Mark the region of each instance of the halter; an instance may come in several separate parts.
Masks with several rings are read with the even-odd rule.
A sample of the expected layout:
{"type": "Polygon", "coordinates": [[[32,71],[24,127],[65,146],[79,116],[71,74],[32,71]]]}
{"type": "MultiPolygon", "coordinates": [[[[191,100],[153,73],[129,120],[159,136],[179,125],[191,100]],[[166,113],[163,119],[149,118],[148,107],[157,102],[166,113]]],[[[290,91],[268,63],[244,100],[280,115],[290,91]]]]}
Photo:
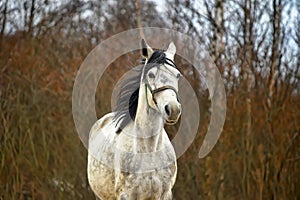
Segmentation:
{"type": "MultiPolygon", "coordinates": [[[[152,89],[147,79],[146,78],[147,82],[146,81],[145,86],[146,100],[148,109],[152,107],[149,105],[147,89],[148,87],[152,95],[152,99],[158,109],[157,102],[154,95],[157,93],[162,92],[162,91],[170,89],[174,91],[176,95],[177,101],[180,102],[179,98],[178,97],[178,93],[176,89],[173,86],[167,85],[157,88],[153,90],[152,89]]],[[[163,62],[175,68],[177,68],[176,64],[170,59],[168,58],[164,58],[167,59],[163,62]]],[[[169,72],[173,74],[168,68],[166,68],[169,72]]]]}

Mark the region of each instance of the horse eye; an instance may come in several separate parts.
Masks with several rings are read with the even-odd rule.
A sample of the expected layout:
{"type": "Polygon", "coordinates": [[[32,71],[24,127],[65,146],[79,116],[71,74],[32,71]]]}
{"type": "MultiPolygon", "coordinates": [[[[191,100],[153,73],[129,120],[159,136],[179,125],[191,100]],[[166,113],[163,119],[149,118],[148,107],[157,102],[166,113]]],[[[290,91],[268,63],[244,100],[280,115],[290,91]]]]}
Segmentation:
{"type": "Polygon", "coordinates": [[[151,72],[148,74],[149,78],[155,78],[155,77],[154,73],[151,72]]]}
{"type": "Polygon", "coordinates": [[[178,73],[176,76],[178,80],[181,76],[182,75],[178,73]]]}

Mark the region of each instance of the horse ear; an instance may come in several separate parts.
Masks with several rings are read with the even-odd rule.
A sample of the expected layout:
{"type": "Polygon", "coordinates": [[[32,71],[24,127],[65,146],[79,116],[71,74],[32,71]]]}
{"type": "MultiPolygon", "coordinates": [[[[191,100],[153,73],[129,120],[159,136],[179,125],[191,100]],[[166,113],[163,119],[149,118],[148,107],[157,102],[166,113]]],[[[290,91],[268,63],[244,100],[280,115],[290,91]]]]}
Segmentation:
{"type": "Polygon", "coordinates": [[[167,57],[168,58],[172,60],[173,60],[176,52],[176,47],[174,43],[172,41],[169,45],[168,49],[165,51],[165,53],[167,57]]]}
{"type": "Polygon", "coordinates": [[[176,47],[174,43],[172,41],[169,45],[168,49],[166,51],[167,53],[175,55],[176,51],[176,47]]]}
{"type": "Polygon", "coordinates": [[[142,50],[142,56],[146,58],[147,59],[148,59],[152,56],[153,52],[152,48],[146,43],[144,39],[141,40],[142,50]]]}

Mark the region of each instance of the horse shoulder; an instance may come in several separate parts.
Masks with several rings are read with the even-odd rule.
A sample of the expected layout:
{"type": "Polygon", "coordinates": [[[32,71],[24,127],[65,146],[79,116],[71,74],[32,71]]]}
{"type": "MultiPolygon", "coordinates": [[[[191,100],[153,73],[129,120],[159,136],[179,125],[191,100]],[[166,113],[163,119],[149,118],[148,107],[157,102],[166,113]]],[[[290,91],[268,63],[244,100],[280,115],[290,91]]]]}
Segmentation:
{"type": "MultiPolygon", "coordinates": [[[[89,183],[92,189],[95,193],[100,199],[115,199],[114,190],[114,172],[112,168],[106,166],[101,159],[97,158],[97,152],[99,151],[97,143],[99,139],[99,134],[106,134],[106,131],[104,131],[112,121],[114,114],[110,113],[105,115],[101,118],[95,122],[90,131],[89,139],[90,145],[89,143],[88,166],[88,177],[89,183]]],[[[109,153],[105,154],[105,152],[101,151],[101,156],[109,156],[109,153]]],[[[110,135],[112,134],[107,134],[110,135]]]]}

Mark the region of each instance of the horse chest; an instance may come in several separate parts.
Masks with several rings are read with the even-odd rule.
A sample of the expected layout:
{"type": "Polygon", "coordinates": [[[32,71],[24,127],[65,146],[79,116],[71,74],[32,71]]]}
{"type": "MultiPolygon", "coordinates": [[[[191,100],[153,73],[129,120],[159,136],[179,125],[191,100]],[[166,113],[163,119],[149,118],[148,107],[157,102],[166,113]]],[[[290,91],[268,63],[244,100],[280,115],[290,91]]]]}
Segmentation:
{"type": "Polygon", "coordinates": [[[143,199],[155,197],[159,198],[165,193],[171,189],[175,181],[177,170],[176,164],[174,163],[167,167],[151,172],[146,173],[126,174],[121,173],[117,178],[119,178],[117,187],[120,192],[125,191],[133,191],[139,199],[143,199]]]}

